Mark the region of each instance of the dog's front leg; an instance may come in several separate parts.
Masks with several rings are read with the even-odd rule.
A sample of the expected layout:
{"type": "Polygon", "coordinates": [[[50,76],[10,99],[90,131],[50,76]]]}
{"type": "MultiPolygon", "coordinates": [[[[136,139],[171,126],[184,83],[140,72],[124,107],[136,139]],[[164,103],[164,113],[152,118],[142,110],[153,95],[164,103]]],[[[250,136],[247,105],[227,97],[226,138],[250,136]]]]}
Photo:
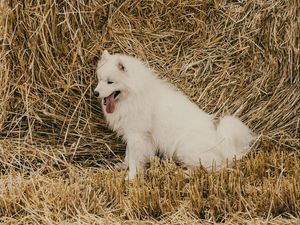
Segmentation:
{"type": "Polygon", "coordinates": [[[145,164],[149,159],[155,155],[155,148],[153,143],[150,137],[146,135],[137,134],[133,134],[128,137],[127,144],[126,154],[127,156],[129,168],[128,177],[129,180],[134,179],[139,171],[143,171],[145,166],[145,164]]]}

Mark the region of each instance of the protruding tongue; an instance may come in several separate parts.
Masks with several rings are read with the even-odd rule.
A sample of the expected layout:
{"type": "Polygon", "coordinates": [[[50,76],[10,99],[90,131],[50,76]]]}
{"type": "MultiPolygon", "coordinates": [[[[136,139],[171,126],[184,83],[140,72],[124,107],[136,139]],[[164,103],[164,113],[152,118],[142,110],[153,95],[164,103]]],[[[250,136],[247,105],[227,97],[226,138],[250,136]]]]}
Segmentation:
{"type": "Polygon", "coordinates": [[[115,92],[113,92],[110,96],[106,97],[106,112],[109,113],[113,113],[115,109],[115,97],[114,99],[115,92]]]}

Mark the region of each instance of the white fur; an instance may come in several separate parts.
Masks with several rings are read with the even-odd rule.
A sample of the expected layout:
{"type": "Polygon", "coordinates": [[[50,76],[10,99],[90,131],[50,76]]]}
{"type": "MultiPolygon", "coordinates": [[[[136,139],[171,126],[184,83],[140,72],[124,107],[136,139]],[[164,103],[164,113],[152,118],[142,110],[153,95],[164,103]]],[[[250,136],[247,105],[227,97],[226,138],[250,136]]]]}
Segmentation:
{"type": "Polygon", "coordinates": [[[211,168],[213,166],[220,167],[226,164],[227,160],[230,162],[235,157],[238,159],[249,150],[249,143],[253,138],[248,127],[239,120],[231,116],[227,116],[222,119],[216,127],[211,116],[200,109],[197,105],[193,103],[184,95],[166,82],[160,79],[138,59],[129,56],[118,54],[111,55],[105,50],[97,68],[98,85],[95,90],[99,92],[101,98],[107,97],[114,91],[118,90],[122,92],[118,97],[114,113],[107,113],[103,105],[103,111],[108,123],[111,128],[124,138],[127,143],[125,162],[129,167],[129,179],[135,178],[137,170],[143,170],[145,162],[155,155],[157,149],[170,157],[175,156],[188,166],[196,166],[201,165],[207,168],[211,168]],[[107,80],[113,81],[113,84],[107,84],[107,80]]]}

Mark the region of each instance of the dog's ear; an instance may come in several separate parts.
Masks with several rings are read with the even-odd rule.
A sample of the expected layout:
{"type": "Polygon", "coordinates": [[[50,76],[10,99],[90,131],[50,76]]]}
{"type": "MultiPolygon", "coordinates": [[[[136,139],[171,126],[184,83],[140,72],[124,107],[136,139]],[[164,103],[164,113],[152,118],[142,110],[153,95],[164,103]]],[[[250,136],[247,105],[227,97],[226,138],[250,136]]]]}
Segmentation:
{"type": "Polygon", "coordinates": [[[126,70],[125,65],[124,67],[124,63],[119,60],[118,65],[119,70],[125,72],[126,70]]]}
{"type": "Polygon", "coordinates": [[[110,56],[109,52],[106,50],[104,50],[101,57],[101,60],[106,59],[110,56]]]}

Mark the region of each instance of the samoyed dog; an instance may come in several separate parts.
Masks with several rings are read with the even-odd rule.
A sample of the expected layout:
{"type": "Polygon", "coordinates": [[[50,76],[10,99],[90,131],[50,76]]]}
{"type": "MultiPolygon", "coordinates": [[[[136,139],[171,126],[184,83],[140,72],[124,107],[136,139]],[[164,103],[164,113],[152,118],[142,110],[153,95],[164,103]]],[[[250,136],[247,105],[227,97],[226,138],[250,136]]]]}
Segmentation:
{"type": "Polygon", "coordinates": [[[127,144],[124,164],[129,167],[128,178],[131,179],[135,178],[137,172],[143,170],[146,162],[155,155],[157,149],[166,156],[171,158],[176,157],[188,167],[198,166],[202,165],[206,168],[219,168],[227,164],[234,159],[239,159],[250,149],[250,143],[253,138],[252,133],[249,128],[238,119],[232,116],[224,116],[217,125],[213,120],[213,117],[200,109],[197,105],[193,103],[182,93],[165,81],[159,79],[153,71],[142,63],[139,59],[129,56],[121,54],[110,54],[105,49],[97,66],[96,72],[98,80],[98,84],[94,92],[96,96],[102,99],[102,106],[104,114],[110,128],[122,136],[124,140],[127,144]]]}

